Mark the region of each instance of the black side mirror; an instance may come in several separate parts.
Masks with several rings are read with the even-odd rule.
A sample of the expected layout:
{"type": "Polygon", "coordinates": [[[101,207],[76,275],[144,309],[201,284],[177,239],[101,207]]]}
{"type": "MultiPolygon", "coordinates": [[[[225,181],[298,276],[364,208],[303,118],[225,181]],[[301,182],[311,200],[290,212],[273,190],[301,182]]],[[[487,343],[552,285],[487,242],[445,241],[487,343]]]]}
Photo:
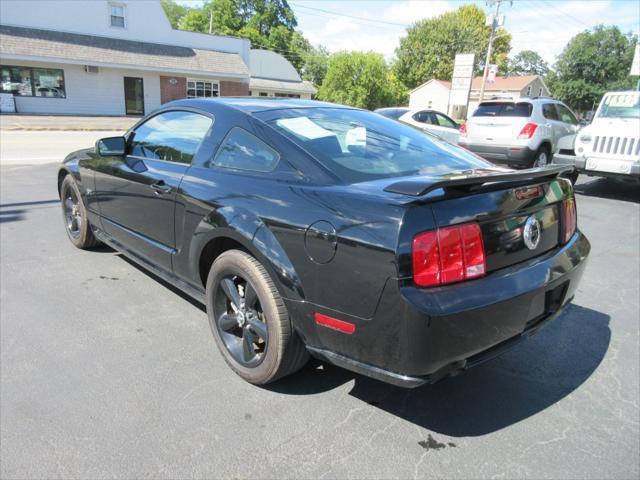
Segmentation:
{"type": "Polygon", "coordinates": [[[96,143],[96,152],[101,156],[124,156],[126,153],[126,145],[127,145],[125,137],[109,137],[100,139],[96,143]]]}

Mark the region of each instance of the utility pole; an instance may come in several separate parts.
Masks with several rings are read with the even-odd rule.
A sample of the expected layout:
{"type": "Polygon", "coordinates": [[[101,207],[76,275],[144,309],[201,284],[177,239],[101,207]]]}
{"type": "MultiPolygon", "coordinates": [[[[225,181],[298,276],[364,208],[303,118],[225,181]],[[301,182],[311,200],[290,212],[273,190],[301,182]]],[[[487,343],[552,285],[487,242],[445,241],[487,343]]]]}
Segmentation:
{"type": "Polygon", "coordinates": [[[207,33],[212,34],[213,32],[213,12],[214,11],[210,10],[209,27],[209,32],[207,33]]]}
{"type": "Polygon", "coordinates": [[[485,86],[486,79],[488,75],[488,71],[490,63],[493,46],[493,42],[495,38],[496,25],[498,24],[499,18],[500,3],[505,0],[491,0],[487,3],[490,5],[495,4],[496,6],[495,13],[492,20],[491,31],[488,48],[487,55],[485,63],[484,71],[481,83],[481,87],[479,99],[479,103],[483,101],[485,86]]]}

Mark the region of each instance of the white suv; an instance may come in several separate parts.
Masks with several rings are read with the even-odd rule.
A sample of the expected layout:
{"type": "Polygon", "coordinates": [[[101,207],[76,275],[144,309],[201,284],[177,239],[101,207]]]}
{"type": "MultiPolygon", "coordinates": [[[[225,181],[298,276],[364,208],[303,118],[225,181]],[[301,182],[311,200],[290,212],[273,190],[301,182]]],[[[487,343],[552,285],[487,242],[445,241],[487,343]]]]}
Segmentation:
{"type": "Polygon", "coordinates": [[[482,102],[467,121],[460,129],[459,145],[495,163],[501,163],[520,168],[540,167],[550,163],[552,157],[558,150],[558,144],[561,138],[575,134],[580,129],[576,117],[566,105],[555,99],[543,97],[513,99],[511,100],[494,100],[482,102]]]}
{"type": "Polygon", "coordinates": [[[591,176],[609,177],[640,182],[640,92],[636,91],[607,92],[600,103],[591,124],[580,131],[575,140],[575,146],[573,139],[568,139],[561,148],[561,153],[554,158],[554,163],[575,165],[576,171],[591,176]]]}

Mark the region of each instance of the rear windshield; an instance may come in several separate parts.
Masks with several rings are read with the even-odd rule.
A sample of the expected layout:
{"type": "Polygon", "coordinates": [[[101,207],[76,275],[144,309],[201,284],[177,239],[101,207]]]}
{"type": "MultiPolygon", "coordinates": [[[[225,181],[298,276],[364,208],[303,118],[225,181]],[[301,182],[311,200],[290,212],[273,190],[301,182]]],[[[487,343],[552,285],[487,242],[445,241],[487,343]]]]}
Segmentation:
{"type": "Polygon", "coordinates": [[[474,117],[528,117],[531,115],[533,107],[531,103],[525,102],[485,102],[480,104],[473,114],[474,117]]]}
{"type": "Polygon", "coordinates": [[[393,119],[398,119],[407,112],[410,110],[401,108],[397,109],[393,109],[389,108],[391,109],[380,109],[375,111],[375,113],[377,113],[393,119]]]}
{"type": "Polygon", "coordinates": [[[370,112],[352,109],[330,108],[314,108],[310,109],[292,109],[262,112],[256,115],[304,149],[345,182],[352,183],[382,178],[421,174],[435,176],[465,170],[491,168],[492,164],[464,150],[414,128],[370,112]]]}

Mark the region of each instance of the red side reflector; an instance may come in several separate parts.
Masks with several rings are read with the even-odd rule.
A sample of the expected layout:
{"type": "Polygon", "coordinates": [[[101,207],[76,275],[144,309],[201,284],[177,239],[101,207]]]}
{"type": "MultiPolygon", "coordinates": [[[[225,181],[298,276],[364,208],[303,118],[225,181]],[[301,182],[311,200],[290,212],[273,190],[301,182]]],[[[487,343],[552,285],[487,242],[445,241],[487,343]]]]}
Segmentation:
{"type": "Polygon", "coordinates": [[[538,125],[534,123],[527,123],[522,129],[518,137],[518,139],[530,139],[534,134],[536,130],[538,125]]]}
{"type": "Polygon", "coordinates": [[[412,244],[413,278],[416,285],[425,287],[445,284],[480,277],[486,273],[486,261],[481,229],[477,223],[469,223],[421,233],[415,236],[412,244]]]}
{"type": "Polygon", "coordinates": [[[577,216],[575,199],[572,197],[563,201],[563,243],[567,243],[571,238],[576,231],[577,223],[577,216]]]}
{"type": "Polygon", "coordinates": [[[315,313],[314,316],[316,323],[319,325],[339,331],[347,334],[351,334],[355,332],[356,327],[354,324],[333,318],[319,313],[315,313]]]}

